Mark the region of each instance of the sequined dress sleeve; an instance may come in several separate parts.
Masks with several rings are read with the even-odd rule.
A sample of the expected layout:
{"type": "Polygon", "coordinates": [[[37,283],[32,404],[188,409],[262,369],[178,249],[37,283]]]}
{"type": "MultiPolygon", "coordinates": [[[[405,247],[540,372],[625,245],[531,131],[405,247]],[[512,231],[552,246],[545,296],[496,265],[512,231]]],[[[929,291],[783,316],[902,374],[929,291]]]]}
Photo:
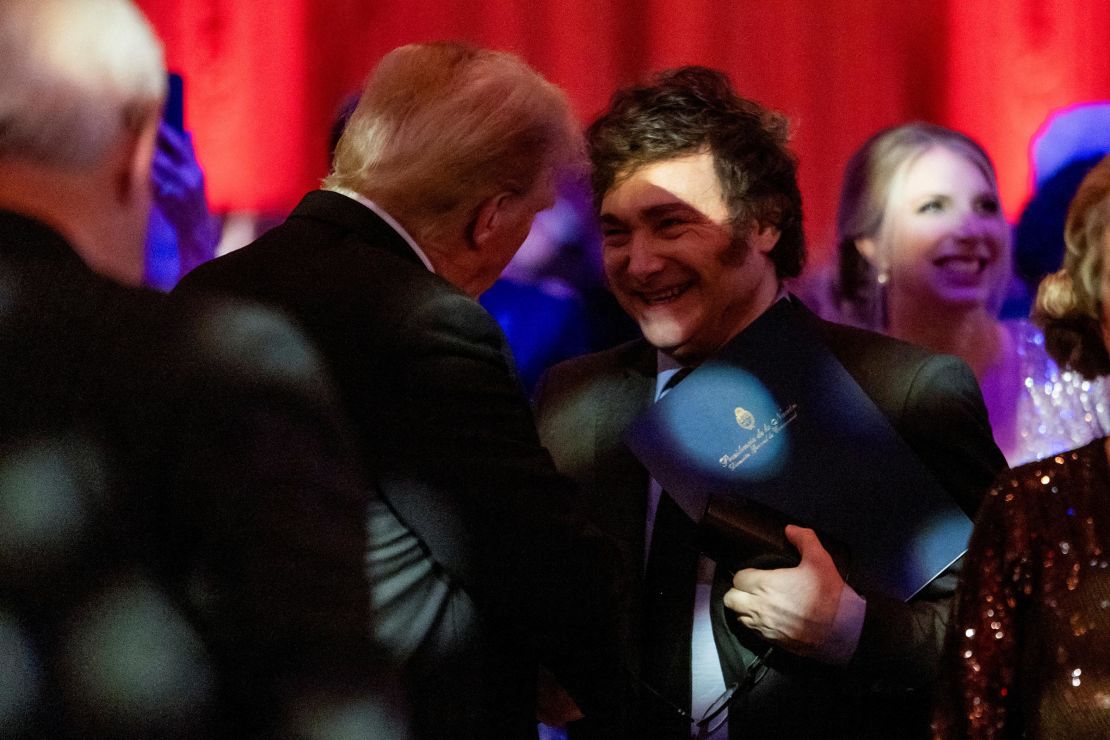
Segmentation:
{"type": "Polygon", "coordinates": [[[1103,438],[1076,450],[1016,468],[1001,477],[984,501],[969,548],[952,623],[948,653],[952,682],[939,707],[933,733],[939,738],[1110,738],[1110,571],[1105,550],[1110,540],[1110,475],[1103,438]]]}
{"type": "Polygon", "coordinates": [[[1022,387],[1016,399],[1017,437],[1013,447],[1003,446],[1009,464],[1014,467],[1074,449],[1110,432],[1110,378],[1087,379],[1074,370],[1060,369],[1047,353],[1043,332],[1027,320],[1011,320],[1003,323],[1012,338],[1020,367],[1022,387]]]}

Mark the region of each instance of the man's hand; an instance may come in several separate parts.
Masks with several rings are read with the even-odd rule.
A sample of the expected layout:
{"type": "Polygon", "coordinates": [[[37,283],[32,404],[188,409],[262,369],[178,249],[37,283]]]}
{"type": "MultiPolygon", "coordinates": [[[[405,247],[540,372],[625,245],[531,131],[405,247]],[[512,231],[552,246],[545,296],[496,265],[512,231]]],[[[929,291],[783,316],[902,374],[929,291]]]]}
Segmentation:
{"type": "Polygon", "coordinates": [[[770,570],[748,569],[737,572],[733,579],[733,588],[724,595],[724,604],[736,613],[744,626],[757,632],[766,640],[795,654],[831,662],[846,662],[854,651],[862,624],[863,602],[842,579],[831,557],[811,529],[788,525],[785,529],[786,538],[799,550],[801,561],[797,567],[770,570]],[[844,598],[850,599],[846,613],[838,620],[844,598]]]}
{"type": "Polygon", "coordinates": [[[208,209],[203,171],[196,158],[189,133],[179,132],[162,121],[158,132],[157,147],[152,164],[154,203],[174,230],[177,238],[180,264],[179,277],[214,256],[220,237],[220,224],[208,209]]]}

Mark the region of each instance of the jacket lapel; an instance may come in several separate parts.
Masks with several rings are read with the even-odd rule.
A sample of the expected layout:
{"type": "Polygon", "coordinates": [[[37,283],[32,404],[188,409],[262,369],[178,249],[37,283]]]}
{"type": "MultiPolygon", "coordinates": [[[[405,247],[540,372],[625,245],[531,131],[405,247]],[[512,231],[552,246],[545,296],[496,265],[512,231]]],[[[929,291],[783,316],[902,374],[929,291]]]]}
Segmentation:
{"type": "Polygon", "coordinates": [[[642,566],[648,473],[623,442],[622,435],[635,417],[652,403],[654,392],[655,364],[653,347],[642,341],[632,344],[618,359],[617,371],[611,379],[610,387],[600,394],[595,419],[595,466],[601,508],[611,532],[627,544],[627,556],[642,566]]]}

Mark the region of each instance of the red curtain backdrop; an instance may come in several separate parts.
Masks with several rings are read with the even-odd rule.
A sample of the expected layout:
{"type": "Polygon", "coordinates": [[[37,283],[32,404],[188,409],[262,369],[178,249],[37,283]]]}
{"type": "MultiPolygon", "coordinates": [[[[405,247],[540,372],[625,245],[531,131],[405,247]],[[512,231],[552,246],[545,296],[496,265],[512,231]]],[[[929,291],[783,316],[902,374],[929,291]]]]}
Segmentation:
{"type": "Polygon", "coordinates": [[[584,124],[603,108],[613,89],[667,66],[695,63],[724,68],[744,94],[785,112],[794,124],[813,265],[829,259],[839,178],[848,155],[879,127],[917,118],[961,129],[984,143],[997,164],[1006,212],[1014,218],[1029,194],[1028,140],[1049,112],[1079,101],[1110,99],[1110,4],[1104,0],[767,0],[286,0],[251,4],[232,0],[137,0],[164,39],[169,66],[185,75],[186,122],[208,176],[211,205],[219,211],[285,212],[327,172],[326,135],[339,102],[357,88],[381,55],[397,45],[421,40],[458,39],[517,52],[568,93],[584,124]]]}

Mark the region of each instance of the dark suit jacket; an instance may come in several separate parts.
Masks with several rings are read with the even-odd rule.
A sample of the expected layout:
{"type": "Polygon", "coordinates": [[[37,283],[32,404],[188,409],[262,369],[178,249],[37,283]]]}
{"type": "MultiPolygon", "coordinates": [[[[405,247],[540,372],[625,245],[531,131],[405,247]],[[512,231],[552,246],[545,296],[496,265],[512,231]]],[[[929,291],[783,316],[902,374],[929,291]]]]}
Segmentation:
{"type": "MultiPolygon", "coordinates": [[[[848,667],[831,667],[776,651],[766,675],[750,690],[738,695],[730,707],[730,729],[736,737],[909,737],[927,732],[929,687],[937,669],[954,577],[946,576],[933,583],[930,592],[908,605],[864,593],[869,605],[858,649],[848,667]]],[[[638,564],[625,575],[630,583],[624,646],[629,665],[638,665],[638,607],[641,595],[648,473],[620,440],[625,427],[654,400],[656,361],[655,349],[642,340],[558,365],[543,380],[536,400],[541,440],[551,450],[559,468],[577,481],[592,505],[593,517],[622,544],[626,562],[638,564]]],[[[820,320],[795,300],[796,310],[815,325],[835,355],[965,511],[972,515],[995,473],[1006,465],[993,440],[976,380],[962,362],[875,334],[820,320]]],[[[726,614],[720,599],[729,586],[728,573],[719,573],[714,591],[714,629],[727,685],[741,680],[762,644],[726,614]]],[[[688,726],[679,721],[670,731],[657,716],[643,736],[680,737],[688,726]]],[[[689,635],[675,635],[675,639],[689,641],[689,635]]]]}
{"type": "Polygon", "coordinates": [[[612,545],[575,513],[573,486],[556,471],[548,453],[539,444],[531,411],[515,376],[501,331],[485,309],[425,267],[400,235],[366,207],[340,193],[310,192],[285,222],[246,247],[202,266],[186,277],[179,289],[232,292],[279,306],[297,319],[321,350],[337,380],[344,405],[357,430],[363,459],[377,479],[388,503],[423,540],[450,582],[415,618],[429,623],[426,640],[406,659],[416,732],[431,737],[534,737],[535,660],[537,653],[589,714],[604,714],[614,705],[624,678],[615,661],[612,545]],[[449,593],[460,596],[452,584],[461,584],[476,606],[477,625],[462,623],[449,593]],[[443,609],[444,615],[427,621],[427,610],[443,609]]]}
{"type": "Polygon", "coordinates": [[[331,391],[312,348],[286,323],[261,307],[195,304],[116,284],[91,272],[61,236],[38,222],[0,211],[0,511],[25,513],[5,519],[0,536],[0,613],[16,614],[43,659],[44,674],[25,689],[41,688],[39,709],[23,718],[31,736],[168,737],[288,735],[281,723],[314,706],[312,696],[341,704],[374,680],[374,657],[364,629],[369,617],[364,559],[368,499],[331,391]],[[101,692],[114,683],[137,692],[108,701],[101,692]],[[114,677],[121,664],[135,672],[127,679],[114,677]]]}

